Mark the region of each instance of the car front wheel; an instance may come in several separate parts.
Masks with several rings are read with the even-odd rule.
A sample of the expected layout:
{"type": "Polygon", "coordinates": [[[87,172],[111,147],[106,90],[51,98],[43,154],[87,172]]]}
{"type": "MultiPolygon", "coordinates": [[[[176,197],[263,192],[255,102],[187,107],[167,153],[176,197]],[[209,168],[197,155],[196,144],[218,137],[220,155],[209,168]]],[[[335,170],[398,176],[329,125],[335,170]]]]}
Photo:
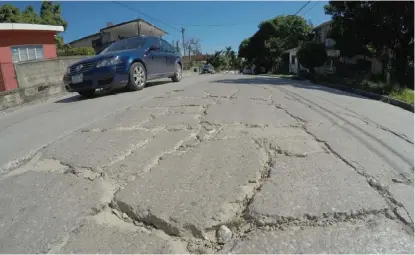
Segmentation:
{"type": "Polygon", "coordinates": [[[179,82],[181,80],[182,76],[182,68],[180,64],[178,63],[176,63],[175,66],[175,72],[172,78],[172,81],[175,82],[179,82]]]}
{"type": "Polygon", "coordinates": [[[140,90],[144,88],[146,83],[146,70],[143,64],[139,62],[136,62],[131,65],[129,73],[129,81],[127,85],[127,88],[133,91],[135,91],[140,90]]]}

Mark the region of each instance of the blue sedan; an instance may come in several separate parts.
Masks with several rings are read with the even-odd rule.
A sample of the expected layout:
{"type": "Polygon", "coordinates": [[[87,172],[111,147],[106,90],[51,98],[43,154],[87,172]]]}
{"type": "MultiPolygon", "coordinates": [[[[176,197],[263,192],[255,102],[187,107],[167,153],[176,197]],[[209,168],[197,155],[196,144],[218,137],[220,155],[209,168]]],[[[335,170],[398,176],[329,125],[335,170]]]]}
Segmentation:
{"type": "Polygon", "coordinates": [[[98,55],[93,57],[87,58],[69,66],[67,71],[63,78],[66,90],[70,92],[77,92],[82,96],[87,97],[91,97],[97,89],[119,88],[126,87],[133,91],[140,90],[144,88],[148,80],[163,78],[170,78],[175,82],[179,82],[182,77],[182,63],[180,55],[169,43],[162,39],[155,37],[149,37],[135,36],[115,42],[98,55]]]}

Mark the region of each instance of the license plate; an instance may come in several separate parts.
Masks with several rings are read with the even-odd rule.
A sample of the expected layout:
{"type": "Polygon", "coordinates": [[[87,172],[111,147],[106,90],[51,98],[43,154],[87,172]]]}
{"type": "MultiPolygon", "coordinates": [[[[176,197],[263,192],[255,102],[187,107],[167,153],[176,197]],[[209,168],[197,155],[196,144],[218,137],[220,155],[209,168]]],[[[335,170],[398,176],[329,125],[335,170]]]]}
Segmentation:
{"type": "Polygon", "coordinates": [[[77,83],[81,83],[83,80],[83,74],[78,74],[80,75],[75,75],[71,77],[71,80],[73,84],[77,83]]]}

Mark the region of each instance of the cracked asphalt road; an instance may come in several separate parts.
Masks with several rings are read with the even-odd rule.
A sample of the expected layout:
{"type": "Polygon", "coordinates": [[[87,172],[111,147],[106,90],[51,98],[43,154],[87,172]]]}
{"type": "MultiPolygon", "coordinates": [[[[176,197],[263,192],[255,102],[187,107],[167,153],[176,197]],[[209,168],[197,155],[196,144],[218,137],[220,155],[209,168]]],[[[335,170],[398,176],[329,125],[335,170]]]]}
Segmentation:
{"type": "Polygon", "coordinates": [[[189,77],[178,83],[157,82],[142,91],[103,96],[83,101],[73,94],[0,114],[0,253],[393,253],[414,253],[414,188],[413,184],[414,166],[414,114],[396,107],[350,94],[308,83],[268,77],[218,74],[214,75],[189,77]]]}

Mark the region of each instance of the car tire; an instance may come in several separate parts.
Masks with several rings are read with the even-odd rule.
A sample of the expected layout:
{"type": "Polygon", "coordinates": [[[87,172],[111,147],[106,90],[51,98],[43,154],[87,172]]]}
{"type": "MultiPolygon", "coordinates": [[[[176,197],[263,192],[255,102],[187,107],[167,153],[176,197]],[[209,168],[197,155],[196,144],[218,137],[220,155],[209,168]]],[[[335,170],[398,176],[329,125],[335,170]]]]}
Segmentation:
{"type": "Polygon", "coordinates": [[[78,91],[78,93],[81,97],[86,98],[90,98],[94,95],[95,91],[95,89],[87,89],[89,90],[78,91]]]}
{"type": "Polygon", "coordinates": [[[176,63],[175,66],[175,72],[171,79],[172,79],[173,82],[179,82],[182,78],[182,68],[180,64],[178,63],[176,63]]]}
{"type": "Polygon", "coordinates": [[[143,64],[139,62],[136,62],[131,65],[129,72],[129,80],[127,86],[128,89],[132,91],[136,91],[140,90],[144,88],[146,84],[147,75],[146,70],[143,64]]]}

